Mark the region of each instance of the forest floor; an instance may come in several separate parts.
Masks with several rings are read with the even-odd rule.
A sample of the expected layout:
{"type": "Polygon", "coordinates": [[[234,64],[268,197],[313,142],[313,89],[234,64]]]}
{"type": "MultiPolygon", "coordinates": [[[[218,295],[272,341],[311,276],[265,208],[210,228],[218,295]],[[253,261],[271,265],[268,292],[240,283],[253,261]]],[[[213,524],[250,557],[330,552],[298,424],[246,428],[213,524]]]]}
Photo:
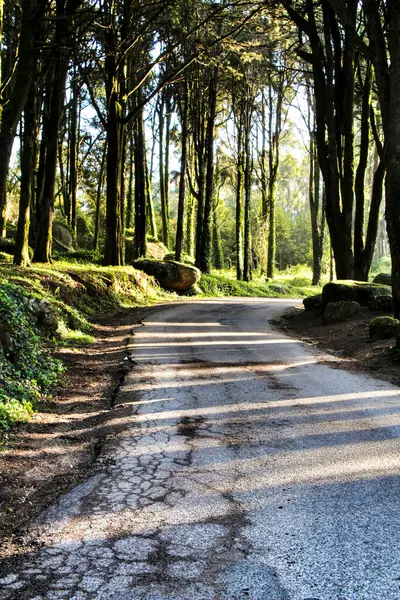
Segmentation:
{"type": "MultiPolygon", "coordinates": [[[[127,426],[120,411],[117,426],[115,420],[114,403],[116,392],[130,366],[127,344],[143,317],[151,312],[151,308],[123,310],[103,318],[103,322],[95,326],[93,334],[96,340],[91,346],[73,350],[64,348],[57,354],[67,366],[67,372],[61,385],[54,392],[53,399],[25,425],[19,426],[11,436],[7,448],[0,455],[0,557],[5,557],[18,540],[26,523],[54,501],[63,493],[89,476],[105,442],[127,426]]],[[[289,310],[281,319],[278,326],[287,333],[328,352],[331,358],[321,355],[321,360],[333,367],[364,372],[400,385],[400,364],[391,350],[394,341],[370,342],[368,338],[368,324],[372,315],[366,309],[359,318],[350,322],[324,326],[321,317],[299,308],[289,310]]]]}
{"type": "Polygon", "coordinates": [[[290,336],[295,336],[325,352],[321,357],[321,362],[326,362],[329,366],[347,370],[366,373],[376,378],[391,382],[395,385],[400,385],[400,353],[394,349],[394,339],[378,341],[371,341],[369,337],[369,322],[376,316],[384,315],[384,313],[373,313],[363,306],[360,316],[350,321],[329,325],[324,324],[322,315],[312,311],[306,311],[301,307],[297,307],[286,312],[277,326],[290,336]],[[326,358],[325,351],[329,354],[330,358],[326,358]]]}
{"type": "MultiPolygon", "coordinates": [[[[95,324],[92,334],[95,338],[95,344],[77,349],[62,348],[56,355],[62,359],[67,368],[63,381],[53,392],[52,400],[42,406],[40,411],[34,414],[29,422],[18,426],[10,436],[6,447],[0,454],[0,558],[5,557],[18,540],[25,524],[58,498],[62,494],[88,477],[98,458],[104,443],[116,434],[114,403],[116,394],[130,365],[127,344],[144,315],[151,312],[151,308],[129,308],[103,317],[102,322],[95,324]]],[[[119,419],[118,432],[124,427],[123,419],[119,419]]]]}

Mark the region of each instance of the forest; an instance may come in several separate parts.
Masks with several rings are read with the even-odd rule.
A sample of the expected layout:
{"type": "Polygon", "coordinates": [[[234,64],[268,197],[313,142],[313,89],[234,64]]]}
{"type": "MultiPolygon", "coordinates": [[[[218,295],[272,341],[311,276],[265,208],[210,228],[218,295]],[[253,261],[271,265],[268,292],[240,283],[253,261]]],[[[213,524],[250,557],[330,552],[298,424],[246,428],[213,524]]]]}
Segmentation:
{"type": "Polygon", "coordinates": [[[238,280],[249,281],[255,271],[271,281],[276,270],[303,263],[312,266],[313,284],[318,284],[324,271],[332,278],[367,281],[373,258],[391,255],[394,314],[400,316],[400,5],[397,0],[49,0],[0,0],[1,71],[0,76],[0,226],[2,243],[13,237],[14,265],[50,262],[58,254],[53,238],[54,224],[61,224],[71,233],[77,254],[104,265],[118,266],[147,255],[147,241],[162,241],[169,256],[179,262],[193,262],[204,274],[216,269],[233,269],[238,280]]]}

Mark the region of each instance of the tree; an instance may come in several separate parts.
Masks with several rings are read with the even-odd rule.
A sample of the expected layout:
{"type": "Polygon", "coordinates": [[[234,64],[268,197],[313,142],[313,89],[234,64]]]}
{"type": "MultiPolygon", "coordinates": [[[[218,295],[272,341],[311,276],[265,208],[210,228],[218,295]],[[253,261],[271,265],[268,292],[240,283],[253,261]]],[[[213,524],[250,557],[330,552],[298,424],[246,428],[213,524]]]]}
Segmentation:
{"type": "MultiPolygon", "coordinates": [[[[6,187],[10,160],[17,127],[28,96],[34,63],[34,48],[36,43],[35,26],[42,17],[47,4],[46,0],[23,0],[22,7],[21,22],[16,64],[9,65],[9,72],[5,74],[6,82],[1,84],[1,102],[2,106],[0,124],[0,236],[5,238],[6,230],[6,218],[7,198],[6,187]]],[[[3,6],[1,6],[1,25],[3,14],[3,6]]]]}
{"type": "Polygon", "coordinates": [[[41,201],[34,257],[34,262],[47,262],[51,259],[52,236],[52,225],[54,206],[54,196],[56,177],[58,138],[63,109],[66,83],[71,52],[73,44],[74,17],[82,4],[83,0],[56,0],[55,31],[49,58],[50,61],[46,92],[48,99],[48,114],[44,123],[42,135],[46,143],[46,151],[43,169],[43,193],[41,201]]]}
{"type": "Polygon", "coordinates": [[[392,280],[394,312],[396,318],[400,318],[400,171],[399,167],[400,161],[400,4],[395,0],[389,0],[383,5],[376,0],[362,0],[367,22],[367,32],[369,40],[369,54],[375,67],[377,91],[379,99],[384,133],[384,154],[386,166],[386,218],[392,262],[392,280]]]}

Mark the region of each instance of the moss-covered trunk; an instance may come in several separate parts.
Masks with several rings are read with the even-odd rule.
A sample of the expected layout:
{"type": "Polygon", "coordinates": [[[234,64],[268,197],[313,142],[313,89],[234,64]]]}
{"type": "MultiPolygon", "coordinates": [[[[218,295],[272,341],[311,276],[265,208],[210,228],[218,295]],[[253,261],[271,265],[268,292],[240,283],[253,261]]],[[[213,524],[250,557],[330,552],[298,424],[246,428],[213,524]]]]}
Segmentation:
{"type": "Polygon", "coordinates": [[[30,207],[33,201],[34,185],[34,167],[35,147],[36,125],[36,99],[37,87],[35,81],[32,81],[26,104],[24,110],[24,123],[21,153],[21,181],[17,232],[15,243],[14,264],[26,266],[30,262],[29,251],[30,207]]]}
{"type": "Polygon", "coordinates": [[[390,245],[392,261],[392,278],[394,313],[395,318],[400,318],[400,167],[400,44],[400,3],[392,2],[390,6],[389,20],[390,26],[389,42],[390,60],[390,101],[388,107],[386,139],[386,155],[387,163],[386,186],[386,210],[387,228],[390,245]]]}
{"type": "MultiPolygon", "coordinates": [[[[12,91],[7,95],[5,104],[1,111],[0,117],[0,236],[5,238],[6,232],[7,193],[6,188],[10,159],[17,126],[26,102],[31,82],[35,57],[33,51],[35,36],[35,21],[37,17],[37,0],[23,0],[22,5],[21,27],[19,39],[18,60],[14,76],[12,80],[12,91]]],[[[3,3],[0,8],[2,21],[3,3]]]]}

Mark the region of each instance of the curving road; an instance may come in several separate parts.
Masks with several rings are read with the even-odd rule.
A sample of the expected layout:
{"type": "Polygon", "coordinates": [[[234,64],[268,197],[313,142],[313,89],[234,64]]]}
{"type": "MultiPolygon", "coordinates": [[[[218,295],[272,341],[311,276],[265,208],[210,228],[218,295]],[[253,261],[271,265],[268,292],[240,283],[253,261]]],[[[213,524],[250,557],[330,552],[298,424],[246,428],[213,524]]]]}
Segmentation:
{"type": "Polygon", "coordinates": [[[400,457],[399,429],[400,390],[385,382],[320,365],[315,351],[273,329],[268,322],[296,301],[241,299],[228,299],[163,306],[153,312],[135,335],[131,350],[136,363],[120,391],[115,416],[116,439],[110,445],[97,474],[62,498],[36,522],[31,532],[38,542],[38,549],[1,566],[0,599],[73,600],[400,600],[400,457]]]}

